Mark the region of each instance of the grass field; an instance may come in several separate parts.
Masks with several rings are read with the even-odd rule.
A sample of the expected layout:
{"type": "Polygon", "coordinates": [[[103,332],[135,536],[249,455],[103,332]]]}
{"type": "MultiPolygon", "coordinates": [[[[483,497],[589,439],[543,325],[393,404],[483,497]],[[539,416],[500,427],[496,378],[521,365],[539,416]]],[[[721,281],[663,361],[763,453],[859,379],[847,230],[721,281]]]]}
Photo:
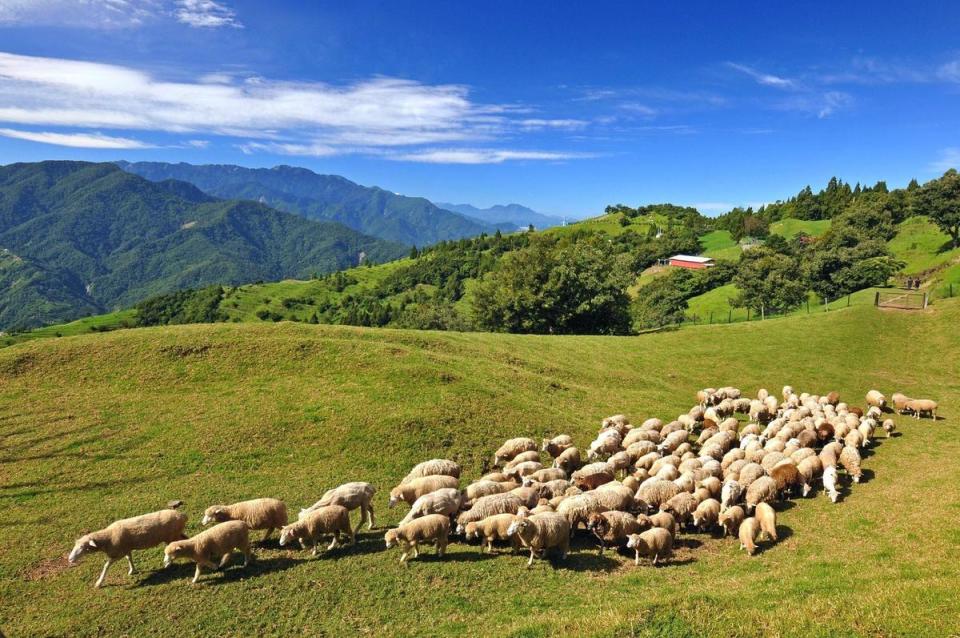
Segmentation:
{"type": "Polygon", "coordinates": [[[939,266],[960,257],[960,249],[949,249],[949,236],[944,233],[925,216],[914,216],[899,224],[897,236],[888,243],[888,247],[893,255],[907,264],[902,271],[906,274],[916,274],[939,266]]]}
{"type": "Polygon", "coordinates": [[[868,306],[773,321],[697,327],[642,337],[547,337],[396,331],[292,324],[219,324],[131,330],[23,343],[0,351],[0,627],[7,636],[216,635],[705,636],[947,636],[960,616],[957,516],[960,511],[960,443],[954,425],[960,410],[956,331],[960,302],[952,299],[918,313],[880,311],[868,306]],[[870,387],[938,398],[944,420],[919,422],[896,417],[902,436],[882,441],[864,463],[867,478],[835,506],[820,494],[779,511],[782,541],[753,558],[745,557],[734,540],[687,534],[675,560],[657,569],[608,552],[602,558],[583,540],[566,562],[538,562],[527,572],[523,557],[481,555],[477,547],[456,543],[442,562],[429,554],[405,569],[383,547],[383,528],[361,535],[358,546],[317,558],[273,545],[259,550],[255,566],[209,575],[192,587],[186,563],[162,571],[160,548],[138,554],[139,575],[115,565],[102,591],[90,587],[102,563],[93,556],[71,570],[63,559],[77,536],[117,518],[156,509],[172,498],[184,499],[195,534],[203,506],[268,494],[282,498],[295,510],[340,481],[367,480],[378,486],[378,524],[390,525],[405,513],[385,508],[388,489],[417,461],[438,456],[457,458],[473,480],[496,445],[511,435],[548,436],[565,430],[585,447],[602,417],[622,410],[637,420],[686,412],[700,386],[734,384],[750,392],[786,384],[813,391],[838,390],[856,404],[870,387]]]}
{"type": "Polygon", "coordinates": [[[788,218],[773,223],[770,227],[771,233],[780,235],[788,239],[792,238],[798,234],[803,233],[812,237],[819,237],[826,233],[829,229],[831,224],[831,220],[801,220],[792,218],[788,218]]]}
{"type": "Polygon", "coordinates": [[[742,250],[738,243],[733,240],[729,231],[723,230],[715,230],[700,237],[700,243],[703,248],[702,255],[716,259],[724,259],[735,261],[739,259],[742,250]]]}

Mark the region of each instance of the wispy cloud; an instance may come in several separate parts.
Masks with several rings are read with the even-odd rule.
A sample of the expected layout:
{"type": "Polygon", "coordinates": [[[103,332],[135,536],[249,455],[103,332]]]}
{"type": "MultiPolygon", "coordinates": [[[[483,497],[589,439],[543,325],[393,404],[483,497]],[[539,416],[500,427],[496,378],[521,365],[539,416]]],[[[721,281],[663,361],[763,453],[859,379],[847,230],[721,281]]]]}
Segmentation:
{"type": "Polygon", "coordinates": [[[760,71],[750,66],[732,62],[726,62],[727,67],[747,75],[752,78],[760,85],[783,89],[790,89],[796,87],[796,81],[791,79],[760,71]]]}
{"type": "Polygon", "coordinates": [[[941,80],[949,82],[960,83],[960,59],[944,63],[937,69],[936,76],[941,80]]]}
{"type": "Polygon", "coordinates": [[[206,28],[214,28],[225,27],[242,28],[242,24],[237,20],[235,12],[224,4],[210,0],[176,0],[177,7],[174,14],[178,21],[193,27],[206,28]]]}
{"type": "Polygon", "coordinates": [[[956,169],[960,168],[960,147],[949,147],[942,150],[938,159],[930,163],[929,168],[933,171],[940,173],[944,172],[952,168],[956,169]]]}
{"type": "Polygon", "coordinates": [[[581,129],[589,125],[588,121],[580,119],[546,119],[530,118],[516,122],[520,127],[528,130],[547,129],[581,129]]]}
{"type": "Polygon", "coordinates": [[[103,135],[98,133],[65,133],[29,131],[5,128],[0,128],[0,136],[53,145],[78,148],[101,149],[142,149],[152,147],[150,145],[135,139],[103,135]]]}
{"type": "Polygon", "coordinates": [[[136,27],[162,10],[161,0],[0,0],[0,24],[34,26],[61,26],[87,28],[102,28],[106,29],[136,27]]]}
{"type": "Polygon", "coordinates": [[[448,164],[498,164],[503,162],[520,160],[557,161],[596,157],[592,154],[528,150],[469,149],[433,149],[387,156],[389,159],[427,163],[448,164]]]}

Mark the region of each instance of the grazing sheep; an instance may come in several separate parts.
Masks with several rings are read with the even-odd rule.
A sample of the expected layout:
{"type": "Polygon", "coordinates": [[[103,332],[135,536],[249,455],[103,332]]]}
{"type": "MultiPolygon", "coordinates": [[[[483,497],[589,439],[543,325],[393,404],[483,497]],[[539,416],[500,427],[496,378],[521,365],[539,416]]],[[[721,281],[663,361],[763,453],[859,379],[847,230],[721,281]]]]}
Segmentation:
{"type": "Polygon", "coordinates": [[[590,515],[587,521],[587,529],[597,537],[600,546],[599,551],[601,555],[607,546],[620,546],[625,544],[629,535],[639,533],[651,527],[649,519],[642,515],[639,519],[631,514],[626,512],[613,510],[600,513],[595,513],[590,515]]]}
{"type": "Polygon", "coordinates": [[[565,480],[567,476],[566,472],[559,468],[543,468],[524,477],[524,485],[529,481],[534,482],[544,483],[556,480],[565,480]]]}
{"type": "Polygon", "coordinates": [[[860,466],[861,458],[859,451],[855,448],[848,446],[844,446],[839,456],[839,463],[846,471],[848,475],[852,477],[854,483],[859,483],[862,476],[862,471],[860,466]]]}
{"type": "Polygon", "coordinates": [[[824,468],[837,465],[840,453],[843,447],[840,443],[834,441],[824,446],[819,455],[819,457],[824,468]]]}
{"type": "Polygon", "coordinates": [[[777,464],[770,472],[770,477],[775,481],[777,492],[780,494],[788,495],[793,493],[796,488],[801,488],[803,492],[810,491],[806,487],[806,483],[805,479],[796,466],[791,460],[787,459],[777,464]]]}
{"type": "Polygon", "coordinates": [[[503,472],[499,471],[494,471],[486,474],[482,476],[474,482],[484,481],[488,481],[500,483],[511,480],[503,472]]]}
{"type": "Polygon", "coordinates": [[[745,513],[742,507],[738,506],[733,506],[722,511],[719,516],[719,522],[722,526],[724,531],[724,537],[728,534],[732,536],[737,536],[739,528],[745,518],[745,513]]]}
{"type": "Polygon", "coordinates": [[[764,477],[766,474],[766,470],[758,463],[753,462],[746,465],[740,470],[738,482],[743,489],[747,488],[758,479],[764,477]]]}
{"type": "Polygon", "coordinates": [[[235,520],[244,521],[251,530],[265,529],[266,530],[261,542],[266,541],[275,529],[280,529],[288,523],[287,509],[284,502],[273,498],[260,498],[227,505],[215,505],[208,507],[205,511],[201,524],[205,526],[213,522],[222,523],[228,521],[235,520]]]}
{"type": "Polygon", "coordinates": [[[829,423],[823,423],[818,426],[816,431],[819,442],[824,443],[835,438],[835,431],[834,426],[829,423]]]}
{"type": "Polygon", "coordinates": [[[604,512],[610,510],[597,496],[597,492],[588,492],[581,494],[567,497],[556,506],[556,513],[565,517],[571,530],[576,530],[580,524],[586,522],[591,514],[604,512]]]}
{"type": "Polygon", "coordinates": [[[907,403],[913,399],[899,392],[895,392],[891,397],[895,409],[898,413],[902,414],[906,408],[907,403]]]}
{"type": "Polygon", "coordinates": [[[658,509],[670,499],[677,495],[680,491],[679,487],[673,482],[660,479],[651,479],[642,483],[635,496],[653,508],[658,509]]]}
{"type": "Polygon", "coordinates": [[[670,513],[661,511],[648,517],[648,519],[652,526],[662,528],[668,530],[671,535],[675,537],[678,531],[678,524],[674,516],[670,513]]]}
{"type": "Polygon", "coordinates": [[[68,557],[69,564],[76,564],[83,555],[94,552],[102,552],[108,557],[94,586],[98,588],[102,586],[108,569],[112,563],[125,556],[129,565],[129,576],[136,572],[132,559],[132,551],[151,548],[162,543],[168,543],[186,538],[183,533],[187,520],[186,515],[173,509],[166,509],[134,517],[115,521],[103,529],[84,535],[78,539],[68,557]]]}
{"type": "Polygon", "coordinates": [[[742,522],[739,528],[738,534],[740,542],[740,548],[746,550],[748,555],[753,555],[756,550],[756,546],[755,542],[758,537],[760,529],[759,523],[755,517],[749,517],[742,522]]]}
{"type": "Polygon", "coordinates": [[[405,563],[412,552],[412,557],[416,559],[419,555],[418,545],[422,543],[437,543],[437,557],[443,557],[448,541],[450,530],[450,517],[438,514],[431,514],[414,520],[399,527],[386,532],[385,537],[386,548],[390,549],[395,545],[399,544],[402,550],[400,562],[405,563]]]}
{"type": "Polygon", "coordinates": [[[737,481],[733,480],[728,480],[723,485],[721,493],[721,507],[725,510],[733,506],[740,501],[743,491],[743,489],[737,481]]]}
{"type": "Polygon", "coordinates": [[[578,448],[571,447],[564,450],[559,456],[555,458],[554,467],[562,469],[569,475],[581,467],[581,457],[578,448]]]}
{"type": "Polygon", "coordinates": [[[313,510],[330,505],[341,505],[349,511],[360,508],[360,519],[357,525],[357,531],[366,518],[369,530],[374,528],[374,512],[372,501],[376,489],[370,484],[365,482],[350,482],[327,491],[318,501],[308,508],[300,510],[299,517],[301,519],[313,510]]]}
{"type": "Polygon", "coordinates": [[[840,400],[840,396],[839,392],[835,391],[831,391],[826,397],[826,403],[829,405],[836,406],[840,400]]]}
{"type": "Polygon", "coordinates": [[[777,484],[775,480],[768,476],[762,476],[749,485],[745,497],[747,512],[752,513],[755,507],[762,502],[771,502],[775,500],[777,495],[777,484]]]}
{"type": "Polygon", "coordinates": [[[717,525],[720,512],[720,502],[712,498],[708,498],[698,504],[693,514],[693,526],[703,532],[710,532],[717,525]]]}
{"type": "Polygon", "coordinates": [[[519,487],[510,490],[510,494],[512,494],[519,498],[523,507],[531,508],[536,506],[540,500],[540,496],[537,490],[531,487],[519,487]]]}
{"type": "Polygon", "coordinates": [[[327,547],[328,551],[337,547],[341,536],[348,539],[351,545],[355,542],[355,533],[352,528],[348,510],[340,505],[331,505],[314,510],[304,518],[281,528],[279,544],[284,546],[296,539],[304,550],[308,544],[312,546],[312,555],[317,555],[319,546],[319,538],[323,535],[329,534],[333,536],[331,544],[327,547]]]}
{"type": "Polygon", "coordinates": [[[414,502],[411,509],[399,524],[403,525],[417,518],[432,514],[441,514],[450,517],[456,515],[464,504],[464,496],[460,491],[454,488],[444,488],[434,492],[423,495],[414,502]]]}
{"type": "Polygon", "coordinates": [[[937,402],[929,399],[911,399],[906,402],[906,409],[910,411],[914,414],[915,418],[919,420],[923,414],[928,414],[935,422],[937,418],[936,412],[938,407],[937,402]]]}
{"type": "Polygon", "coordinates": [[[467,500],[472,502],[481,497],[505,492],[509,490],[504,482],[497,482],[486,480],[479,480],[468,485],[465,491],[467,500]]]}
{"type": "Polygon", "coordinates": [[[622,449],[621,443],[623,438],[617,430],[604,430],[598,436],[589,446],[587,456],[588,460],[600,459],[604,459],[614,454],[622,449]]]}
{"type": "Polygon", "coordinates": [[[545,554],[549,549],[558,549],[561,555],[561,559],[565,559],[569,552],[571,528],[566,518],[558,513],[545,513],[533,515],[527,518],[519,518],[512,523],[508,530],[508,535],[519,537],[522,543],[530,548],[530,557],[526,567],[530,568],[537,553],[545,554]]]}
{"type": "Polygon", "coordinates": [[[465,537],[467,541],[476,538],[481,539],[481,553],[493,553],[493,541],[510,541],[513,554],[520,550],[520,540],[515,536],[510,536],[508,532],[510,525],[519,517],[515,514],[506,513],[491,516],[479,521],[469,523],[465,529],[465,537]]]}
{"type": "Polygon", "coordinates": [[[657,564],[659,559],[671,557],[673,546],[673,535],[664,528],[655,527],[638,534],[633,534],[628,538],[627,547],[635,550],[635,565],[639,565],[641,556],[653,558],[653,565],[657,564]]]}
{"type": "MultiPolygon", "coordinates": [[[[869,390],[866,395],[866,402],[868,406],[874,406],[883,409],[886,405],[886,399],[884,395],[878,391],[874,390],[869,390]]],[[[862,417],[862,414],[858,415],[862,417]]]]}
{"type": "Polygon", "coordinates": [[[538,446],[534,440],[526,437],[519,437],[507,440],[495,453],[494,458],[494,466],[499,468],[502,464],[511,460],[519,454],[530,451],[538,451],[538,446]]]}
{"type": "Polygon", "coordinates": [[[457,520],[456,532],[461,535],[465,530],[465,526],[470,522],[477,522],[495,514],[510,513],[515,514],[523,504],[520,498],[510,493],[488,495],[477,499],[469,510],[460,514],[457,520]]]}
{"type": "Polygon", "coordinates": [[[423,495],[445,488],[459,488],[459,478],[445,475],[432,475],[411,480],[407,483],[402,483],[391,490],[389,500],[389,507],[391,508],[401,501],[411,504],[423,495]]]}
{"type": "Polygon", "coordinates": [[[405,483],[417,478],[434,475],[446,475],[460,478],[462,469],[460,465],[453,461],[445,459],[432,459],[417,464],[400,483],[405,483]]]}
{"type": "Polygon", "coordinates": [[[813,482],[823,471],[823,464],[818,456],[814,455],[800,461],[797,466],[798,470],[804,479],[804,484],[802,496],[806,497],[812,489],[813,482]]]}
{"type": "Polygon", "coordinates": [[[540,498],[552,499],[565,494],[567,489],[571,486],[570,482],[564,479],[557,479],[552,481],[542,482],[531,482],[529,486],[536,490],[540,498]]]}
{"type": "Polygon", "coordinates": [[[839,496],[839,492],[837,488],[838,480],[837,469],[835,465],[829,465],[824,469],[823,478],[824,489],[825,493],[832,502],[837,503],[839,496]]]}
{"type": "Polygon", "coordinates": [[[660,506],[660,510],[669,513],[674,516],[678,524],[681,528],[692,520],[693,515],[699,503],[693,495],[687,492],[680,492],[665,503],[660,506]]]}
{"type": "Polygon", "coordinates": [[[542,464],[538,461],[525,461],[506,468],[504,472],[509,478],[516,480],[521,480],[525,477],[544,468],[542,464]]]}
{"type": "Polygon", "coordinates": [[[760,534],[765,536],[773,541],[777,541],[776,522],[776,513],[773,507],[768,503],[763,502],[758,504],[756,510],[755,517],[759,524],[760,528],[760,534]]]}
{"type": "Polygon", "coordinates": [[[231,520],[216,525],[188,539],[174,541],[167,545],[164,551],[164,566],[168,567],[175,560],[182,557],[196,562],[196,571],[191,583],[196,583],[201,575],[203,566],[214,570],[224,568],[228,563],[232,550],[239,549],[244,555],[244,568],[253,558],[249,538],[250,527],[242,520],[231,520]],[[212,561],[219,557],[219,564],[212,561]]]}
{"type": "Polygon", "coordinates": [[[572,438],[566,434],[561,434],[551,439],[543,439],[542,450],[548,453],[550,457],[555,459],[565,450],[573,446],[572,438]]]}
{"type": "Polygon", "coordinates": [[[513,477],[516,473],[511,471],[519,465],[531,462],[540,462],[540,453],[537,451],[527,451],[519,454],[503,465],[503,473],[509,477],[513,477]]]}
{"type": "Polygon", "coordinates": [[[596,488],[603,484],[614,480],[614,473],[612,468],[607,462],[589,463],[573,473],[571,478],[574,485],[583,490],[591,490],[596,488]]]}
{"type": "Polygon", "coordinates": [[[887,419],[883,421],[882,427],[886,434],[886,437],[889,438],[896,429],[896,425],[892,419],[887,419]]]}

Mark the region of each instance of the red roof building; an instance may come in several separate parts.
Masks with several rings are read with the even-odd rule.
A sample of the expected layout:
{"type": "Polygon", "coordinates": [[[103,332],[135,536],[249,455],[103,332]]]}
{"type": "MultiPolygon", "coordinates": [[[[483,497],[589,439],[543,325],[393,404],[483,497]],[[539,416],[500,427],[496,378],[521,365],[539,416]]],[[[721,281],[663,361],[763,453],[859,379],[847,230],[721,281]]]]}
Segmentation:
{"type": "Polygon", "coordinates": [[[714,266],[714,259],[705,257],[685,255],[680,254],[674,256],[669,259],[669,265],[683,268],[694,269],[702,269],[714,266]]]}

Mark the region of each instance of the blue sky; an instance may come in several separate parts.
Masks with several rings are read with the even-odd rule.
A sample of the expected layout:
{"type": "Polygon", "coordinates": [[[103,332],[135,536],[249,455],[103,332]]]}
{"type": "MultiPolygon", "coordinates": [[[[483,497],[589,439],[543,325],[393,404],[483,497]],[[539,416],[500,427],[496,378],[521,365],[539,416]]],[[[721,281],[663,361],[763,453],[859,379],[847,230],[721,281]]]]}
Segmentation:
{"type": "Polygon", "coordinates": [[[598,214],[607,203],[671,202],[696,205],[708,213],[790,196],[808,183],[819,188],[833,175],[855,182],[927,180],[960,162],[960,4],[935,2],[918,10],[903,3],[665,3],[483,2],[261,2],[230,0],[0,0],[0,163],[55,158],[153,160],[269,166],[292,163],[407,194],[481,206],[517,201],[545,212],[578,216],[598,214]]]}

